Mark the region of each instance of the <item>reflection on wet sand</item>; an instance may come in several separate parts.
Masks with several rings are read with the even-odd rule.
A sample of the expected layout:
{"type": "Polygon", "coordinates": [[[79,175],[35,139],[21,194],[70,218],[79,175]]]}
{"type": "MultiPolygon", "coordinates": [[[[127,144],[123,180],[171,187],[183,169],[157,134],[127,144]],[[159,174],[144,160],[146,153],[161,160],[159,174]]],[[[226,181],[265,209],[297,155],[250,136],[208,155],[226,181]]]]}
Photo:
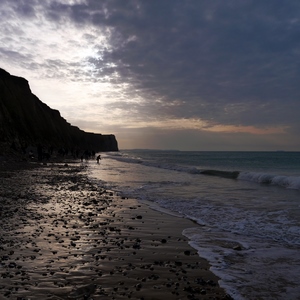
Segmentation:
{"type": "Polygon", "coordinates": [[[0,267],[0,295],[8,299],[160,299],[164,297],[171,299],[180,299],[184,298],[195,299],[201,298],[230,299],[217,284],[218,279],[209,271],[207,262],[199,258],[195,250],[189,247],[181,233],[184,228],[192,225],[189,221],[169,216],[154,211],[132,199],[123,199],[112,192],[106,190],[88,179],[85,168],[75,163],[44,166],[16,172],[1,172],[0,200],[1,204],[0,267]],[[174,228],[178,228],[178,232],[174,232],[174,228]]]}

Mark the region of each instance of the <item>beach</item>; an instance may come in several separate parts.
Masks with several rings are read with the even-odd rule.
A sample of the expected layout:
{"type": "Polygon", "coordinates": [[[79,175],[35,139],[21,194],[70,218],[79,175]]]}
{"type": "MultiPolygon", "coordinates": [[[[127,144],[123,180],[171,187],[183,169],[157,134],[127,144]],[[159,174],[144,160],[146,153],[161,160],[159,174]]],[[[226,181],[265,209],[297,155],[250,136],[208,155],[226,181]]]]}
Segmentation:
{"type": "Polygon", "coordinates": [[[155,211],[145,204],[123,196],[102,186],[88,177],[86,166],[77,161],[68,161],[40,163],[21,162],[16,165],[10,161],[2,161],[0,173],[0,224],[1,228],[0,239],[0,299],[164,299],[231,299],[218,284],[218,278],[209,270],[210,266],[206,260],[199,257],[197,251],[189,246],[187,238],[182,235],[182,231],[190,227],[200,226],[190,220],[155,211]]]}
{"type": "Polygon", "coordinates": [[[156,210],[173,215],[194,221],[186,224],[183,233],[189,244],[197,251],[199,256],[209,262],[211,271],[220,278],[219,284],[235,300],[254,299],[299,299],[300,258],[299,254],[300,236],[300,217],[299,201],[300,179],[299,175],[300,165],[300,154],[295,152],[222,152],[185,151],[125,150],[114,153],[103,153],[100,165],[93,161],[83,162],[88,166],[89,177],[98,182],[107,189],[116,191],[123,197],[138,199],[139,202],[146,203],[156,210]],[[231,177],[238,173],[237,179],[231,177]]]}

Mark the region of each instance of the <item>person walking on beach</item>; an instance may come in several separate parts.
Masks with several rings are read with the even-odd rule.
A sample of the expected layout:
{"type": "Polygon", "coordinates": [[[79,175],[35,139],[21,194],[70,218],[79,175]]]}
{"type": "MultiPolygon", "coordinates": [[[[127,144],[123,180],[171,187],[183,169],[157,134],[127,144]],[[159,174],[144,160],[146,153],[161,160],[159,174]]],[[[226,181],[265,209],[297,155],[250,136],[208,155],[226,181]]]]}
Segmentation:
{"type": "Polygon", "coordinates": [[[101,160],[101,155],[98,155],[96,159],[98,164],[99,164],[99,160],[101,160]]]}

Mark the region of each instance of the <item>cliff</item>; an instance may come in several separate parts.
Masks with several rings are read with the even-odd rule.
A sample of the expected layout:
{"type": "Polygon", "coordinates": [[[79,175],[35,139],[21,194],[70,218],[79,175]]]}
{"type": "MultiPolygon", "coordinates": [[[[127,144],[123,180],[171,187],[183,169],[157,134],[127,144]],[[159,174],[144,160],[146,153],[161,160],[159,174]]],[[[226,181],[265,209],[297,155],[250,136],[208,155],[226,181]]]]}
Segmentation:
{"type": "Polygon", "coordinates": [[[36,97],[31,91],[27,80],[20,77],[13,76],[4,70],[0,68],[0,154],[7,151],[12,148],[23,149],[30,145],[31,146],[43,145],[45,147],[49,147],[75,149],[87,149],[97,151],[118,151],[118,147],[116,139],[114,135],[105,135],[85,132],[77,127],[71,125],[61,116],[58,110],[52,109],[36,97]]]}

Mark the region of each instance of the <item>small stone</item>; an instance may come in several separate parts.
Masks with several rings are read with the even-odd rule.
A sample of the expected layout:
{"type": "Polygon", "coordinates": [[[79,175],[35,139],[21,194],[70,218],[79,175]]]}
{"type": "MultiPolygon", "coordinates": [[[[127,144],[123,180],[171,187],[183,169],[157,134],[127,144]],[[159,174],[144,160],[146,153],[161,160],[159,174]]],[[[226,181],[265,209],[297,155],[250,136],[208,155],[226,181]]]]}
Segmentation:
{"type": "Polygon", "coordinates": [[[233,247],[233,250],[240,251],[242,250],[242,247],[240,245],[236,245],[238,246],[233,247]]]}
{"type": "Polygon", "coordinates": [[[16,263],[12,262],[10,262],[8,266],[10,268],[16,268],[17,264],[16,266],[16,263]]]}

